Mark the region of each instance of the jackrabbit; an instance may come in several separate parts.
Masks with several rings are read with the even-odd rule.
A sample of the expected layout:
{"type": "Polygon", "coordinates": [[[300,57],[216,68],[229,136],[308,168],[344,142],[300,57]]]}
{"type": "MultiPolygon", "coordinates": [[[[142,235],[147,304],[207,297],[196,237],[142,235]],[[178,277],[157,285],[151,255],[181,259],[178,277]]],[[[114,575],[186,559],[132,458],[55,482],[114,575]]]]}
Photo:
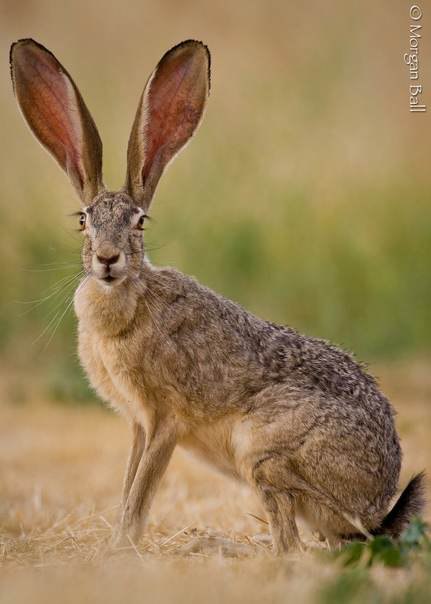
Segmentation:
{"type": "Polygon", "coordinates": [[[402,457],[390,403],[379,391],[374,379],[348,354],[322,340],[300,335],[294,329],[266,322],[172,268],[154,268],[146,256],[142,230],[158,182],[167,165],[193,135],[202,118],[210,87],[210,53],[204,44],[190,39],[166,52],[151,75],[141,96],[128,144],[126,185],[118,192],[107,192],[102,181],[102,144],[94,122],[74,82],[52,53],[30,38],[16,42],[11,49],[11,71],[16,99],[33,133],[67,173],[83,204],[78,220],[84,236],[82,259],[86,275],[76,290],[74,302],[79,324],[79,356],[92,384],[100,396],[125,415],[133,427],[133,442],[124,484],[121,535],[138,539],[155,493],[176,445],[185,447],[230,476],[250,484],[259,496],[269,518],[275,553],[301,546],[295,518],[299,514],[329,542],[382,532],[397,537],[413,515],[420,512],[424,504],[423,473],[415,475],[388,514],[388,508],[397,488],[402,457]]]}

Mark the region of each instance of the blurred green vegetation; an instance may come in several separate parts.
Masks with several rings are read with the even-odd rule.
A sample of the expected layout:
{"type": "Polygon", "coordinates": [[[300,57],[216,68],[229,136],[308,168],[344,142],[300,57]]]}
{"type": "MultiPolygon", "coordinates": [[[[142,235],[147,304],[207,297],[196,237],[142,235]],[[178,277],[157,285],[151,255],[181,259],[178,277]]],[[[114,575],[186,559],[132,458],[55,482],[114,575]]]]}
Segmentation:
{"type": "Polygon", "coordinates": [[[399,540],[393,540],[385,536],[376,537],[367,542],[351,542],[334,555],[343,562],[343,567],[335,579],[327,583],[320,592],[318,600],[323,604],[351,603],[374,602],[372,603],[417,604],[428,602],[431,588],[430,576],[431,564],[431,546],[428,526],[419,519],[414,519],[401,535],[399,540]],[[398,577],[393,577],[398,583],[399,589],[395,591],[391,585],[379,580],[379,567],[398,569],[398,577]],[[413,571],[409,576],[401,576],[402,569],[413,571]]]}
{"type": "MultiPolygon", "coordinates": [[[[86,20],[80,17],[83,0],[73,4],[28,1],[22,6],[5,1],[0,29],[3,57],[12,39],[31,35],[51,48],[74,76],[100,128],[105,145],[105,169],[108,183],[122,184],[127,138],[137,101],[147,76],[165,49],[182,39],[194,36],[207,42],[213,53],[213,89],[205,121],[192,144],[165,174],[151,211],[153,220],[145,236],[153,263],[173,265],[267,319],[289,324],[309,334],[326,338],[354,351],[365,360],[427,355],[431,346],[431,220],[429,154],[430,116],[408,114],[407,74],[403,72],[402,53],[408,29],[404,8],[366,3],[356,7],[337,1],[328,6],[313,1],[311,9],[279,1],[270,10],[256,0],[224,6],[186,2],[180,8],[172,2],[130,2],[126,13],[119,2],[108,3],[85,2],[86,20]],[[113,49],[112,36],[119,33],[124,42],[113,49]],[[378,33],[381,50],[376,56],[373,46],[378,33]],[[103,34],[94,39],[102,24],[103,34]],[[384,18],[386,29],[378,27],[384,18]]],[[[66,278],[79,272],[80,237],[69,213],[78,208],[71,189],[52,160],[40,149],[22,123],[5,73],[1,84],[2,137],[9,144],[0,151],[4,172],[3,200],[0,207],[3,286],[0,290],[0,354],[5,368],[36,375],[47,395],[62,400],[86,400],[89,395],[75,355],[75,323],[71,307],[56,327],[74,289],[66,278]],[[60,278],[65,289],[54,292],[60,278]]],[[[11,398],[21,398],[22,380],[10,378],[11,398]]]]}

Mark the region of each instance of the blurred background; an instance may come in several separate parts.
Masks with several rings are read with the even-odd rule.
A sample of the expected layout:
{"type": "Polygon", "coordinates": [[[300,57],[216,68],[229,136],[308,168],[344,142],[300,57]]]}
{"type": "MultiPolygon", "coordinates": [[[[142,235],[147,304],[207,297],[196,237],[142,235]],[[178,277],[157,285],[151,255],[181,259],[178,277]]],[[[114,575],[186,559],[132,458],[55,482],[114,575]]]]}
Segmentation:
{"type": "MultiPolygon", "coordinates": [[[[123,185],[127,139],[139,97],[149,73],[167,48],[189,37],[204,40],[212,51],[212,91],[205,120],[191,145],[180,155],[162,179],[151,212],[153,220],[145,236],[153,263],[173,265],[267,319],[291,325],[311,335],[327,338],[356,352],[361,359],[380,363],[427,359],[431,346],[431,294],[430,113],[413,114],[408,111],[408,70],[402,59],[409,45],[409,5],[402,1],[346,3],[241,0],[230,2],[156,0],[103,1],[1,0],[0,28],[3,69],[0,86],[2,190],[0,212],[1,225],[0,352],[3,396],[18,403],[34,396],[74,402],[91,400],[75,354],[75,321],[70,303],[79,267],[80,238],[72,212],[78,209],[78,201],[64,174],[32,137],[15,104],[8,75],[7,57],[10,42],[22,37],[34,37],[53,51],[74,77],[97,123],[104,145],[105,182],[113,189],[123,185]]],[[[431,112],[431,15],[425,13],[420,48],[421,78],[431,112]]]]}

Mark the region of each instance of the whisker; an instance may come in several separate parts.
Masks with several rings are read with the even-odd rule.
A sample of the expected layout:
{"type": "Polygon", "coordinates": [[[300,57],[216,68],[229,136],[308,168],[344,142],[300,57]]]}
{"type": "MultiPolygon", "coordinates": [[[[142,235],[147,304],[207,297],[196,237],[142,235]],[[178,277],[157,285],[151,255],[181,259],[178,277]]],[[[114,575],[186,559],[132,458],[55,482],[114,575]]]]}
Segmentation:
{"type": "MultiPolygon", "coordinates": [[[[34,268],[51,266],[55,267],[56,266],[63,266],[68,264],[72,261],[72,257],[71,259],[63,261],[59,261],[43,263],[38,263],[37,266],[31,266],[27,268],[34,268]]],[[[80,253],[76,253],[78,254],[73,254],[73,258],[75,258],[80,259],[81,255],[80,253]]]]}
{"type": "MultiPolygon", "coordinates": [[[[73,293],[65,308],[56,322],[46,343],[43,348],[43,350],[46,350],[52,340],[58,329],[63,319],[73,303],[74,299],[74,293],[73,293]]],[[[66,300],[62,301],[65,302],[66,300]]]]}
{"type": "Polygon", "coordinates": [[[79,262],[71,264],[67,264],[60,266],[56,266],[45,268],[24,268],[20,269],[26,272],[48,272],[53,271],[66,270],[72,268],[76,268],[82,265],[79,262]]]}
{"type": "Polygon", "coordinates": [[[84,271],[80,271],[80,272],[71,276],[69,275],[63,278],[58,281],[48,289],[48,291],[53,290],[48,294],[42,298],[26,301],[16,301],[17,304],[27,305],[32,304],[31,308],[23,314],[26,314],[31,311],[38,307],[44,302],[59,294],[71,284],[74,280],[82,275],[84,271]]]}
{"type": "Polygon", "coordinates": [[[144,302],[147,307],[150,318],[154,326],[158,332],[162,340],[162,342],[169,346],[173,344],[169,337],[162,330],[154,315],[153,311],[154,309],[160,313],[163,311],[163,304],[160,303],[161,301],[153,291],[147,290],[143,298],[144,302]],[[153,309],[151,308],[151,304],[153,305],[153,309]]]}
{"type": "Polygon", "coordinates": [[[166,243],[162,244],[149,246],[145,246],[145,252],[150,251],[148,252],[155,251],[165,248],[167,244],[166,243]]]}
{"type": "MultiPolygon", "coordinates": [[[[69,296],[69,292],[56,303],[53,309],[51,309],[51,316],[48,323],[36,339],[31,343],[34,345],[48,332],[50,328],[55,322],[61,310],[60,310],[62,306],[69,296]]],[[[46,299],[50,299],[55,295],[59,295],[64,292],[67,288],[73,284],[75,279],[80,277],[83,271],[75,275],[60,287],[56,289],[53,293],[46,297],[46,299]]],[[[42,300],[33,307],[27,312],[29,312],[46,300],[42,300]]]]}
{"type": "MultiPolygon", "coordinates": [[[[60,312],[63,305],[69,297],[70,293],[68,292],[67,294],[60,299],[50,311],[50,319],[47,326],[46,327],[42,332],[39,337],[42,337],[46,331],[47,330],[49,330],[50,325],[53,323],[60,312]]],[[[33,343],[37,342],[39,338],[37,338],[33,343]]]]}
{"type": "Polygon", "coordinates": [[[126,256],[130,256],[142,254],[143,256],[147,252],[155,251],[161,249],[167,245],[165,244],[161,244],[159,245],[149,246],[145,246],[144,250],[135,251],[133,252],[129,252],[125,253],[126,256]]]}
{"type": "Polygon", "coordinates": [[[66,303],[66,306],[63,311],[57,310],[54,315],[51,319],[48,324],[40,335],[33,343],[34,344],[38,341],[47,333],[52,329],[51,333],[47,341],[43,347],[43,350],[46,350],[53,338],[66,314],[73,304],[75,293],[78,292],[83,285],[88,279],[90,275],[87,275],[81,282],[75,292],[73,292],[69,300],[69,293],[65,296],[55,308],[54,311],[66,303]]]}
{"type": "Polygon", "coordinates": [[[50,327],[58,316],[60,312],[61,311],[57,311],[54,316],[53,316],[49,322],[45,327],[41,333],[32,343],[32,345],[35,345],[48,331],[50,327]]]}

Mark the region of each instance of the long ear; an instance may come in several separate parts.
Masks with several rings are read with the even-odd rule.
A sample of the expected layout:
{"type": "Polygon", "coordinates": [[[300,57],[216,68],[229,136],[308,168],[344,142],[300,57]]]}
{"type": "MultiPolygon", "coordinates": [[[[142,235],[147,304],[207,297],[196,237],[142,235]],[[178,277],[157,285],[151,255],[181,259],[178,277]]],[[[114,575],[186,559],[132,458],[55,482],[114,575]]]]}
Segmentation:
{"type": "Polygon", "coordinates": [[[52,53],[32,39],[22,39],[13,44],[10,53],[11,76],[17,101],[28,124],[39,141],[54,157],[69,176],[83,203],[87,205],[103,187],[102,180],[102,144],[95,124],[73,80],[52,53]]]}
{"type": "Polygon", "coordinates": [[[208,49],[203,43],[192,40],[187,40],[174,47],[165,54],[148,80],[140,101],[132,129],[128,146],[126,190],[139,205],[148,209],[160,177],[168,164],[193,135],[201,120],[210,88],[210,55],[208,49]]]}

